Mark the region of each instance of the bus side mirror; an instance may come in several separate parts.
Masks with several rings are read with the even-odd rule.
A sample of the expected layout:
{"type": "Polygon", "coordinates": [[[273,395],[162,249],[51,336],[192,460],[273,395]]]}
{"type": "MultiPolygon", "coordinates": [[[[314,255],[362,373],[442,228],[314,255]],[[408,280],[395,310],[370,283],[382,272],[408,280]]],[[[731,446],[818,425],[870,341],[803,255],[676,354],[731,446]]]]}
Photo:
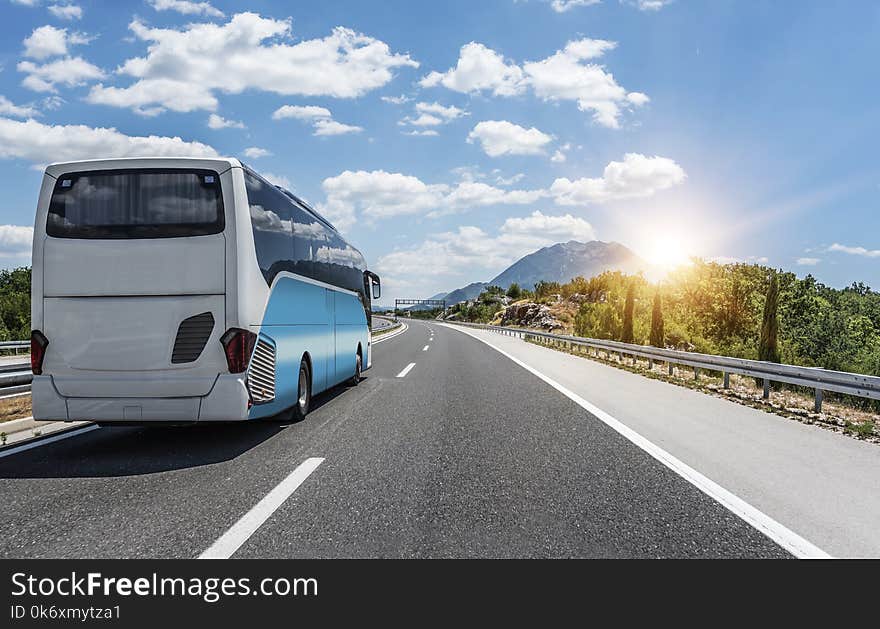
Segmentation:
{"type": "Polygon", "coordinates": [[[370,271],[364,271],[364,278],[372,299],[379,299],[381,296],[381,284],[379,276],[370,271]]]}

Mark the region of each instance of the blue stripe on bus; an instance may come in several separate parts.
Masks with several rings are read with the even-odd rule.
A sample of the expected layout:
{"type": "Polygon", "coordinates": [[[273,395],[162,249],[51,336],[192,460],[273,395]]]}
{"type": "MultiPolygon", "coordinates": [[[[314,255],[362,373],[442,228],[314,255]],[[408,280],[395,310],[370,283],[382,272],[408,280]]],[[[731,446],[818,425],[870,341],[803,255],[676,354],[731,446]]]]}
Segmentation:
{"type": "Polygon", "coordinates": [[[275,415],[296,404],[300,361],[307,354],[312,366],[313,396],[354,376],[357,351],[360,345],[363,361],[365,365],[369,332],[364,308],[356,294],[335,290],[290,277],[279,277],[273,284],[259,333],[273,341],[276,347],[276,365],[275,400],[269,403],[256,405],[249,411],[249,418],[254,419],[275,415]]]}

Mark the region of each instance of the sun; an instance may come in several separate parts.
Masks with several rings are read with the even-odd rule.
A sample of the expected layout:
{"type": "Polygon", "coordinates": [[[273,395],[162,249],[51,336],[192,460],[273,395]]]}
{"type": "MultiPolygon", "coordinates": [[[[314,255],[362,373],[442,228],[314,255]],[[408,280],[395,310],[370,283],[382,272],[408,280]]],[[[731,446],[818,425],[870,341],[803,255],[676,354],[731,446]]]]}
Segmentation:
{"type": "Polygon", "coordinates": [[[690,263],[690,258],[694,253],[693,244],[680,234],[662,233],[653,234],[645,255],[646,260],[653,265],[668,270],[690,263]]]}

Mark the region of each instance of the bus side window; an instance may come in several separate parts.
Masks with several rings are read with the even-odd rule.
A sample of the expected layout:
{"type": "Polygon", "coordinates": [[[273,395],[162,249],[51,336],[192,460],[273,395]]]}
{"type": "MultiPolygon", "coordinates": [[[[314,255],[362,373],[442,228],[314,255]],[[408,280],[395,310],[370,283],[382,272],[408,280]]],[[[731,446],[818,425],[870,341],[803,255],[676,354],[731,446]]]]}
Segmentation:
{"type": "Polygon", "coordinates": [[[305,210],[296,205],[292,205],[293,227],[294,258],[296,262],[296,272],[307,277],[314,277],[315,271],[316,251],[321,245],[325,238],[324,227],[305,210]]]}
{"type": "Polygon", "coordinates": [[[287,198],[273,186],[245,171],[244,174],[258,263],[267,283],[271,284],[276,274],[281,271],[294,271],[294,250],[292,224],[292,205],[287,198]]]}

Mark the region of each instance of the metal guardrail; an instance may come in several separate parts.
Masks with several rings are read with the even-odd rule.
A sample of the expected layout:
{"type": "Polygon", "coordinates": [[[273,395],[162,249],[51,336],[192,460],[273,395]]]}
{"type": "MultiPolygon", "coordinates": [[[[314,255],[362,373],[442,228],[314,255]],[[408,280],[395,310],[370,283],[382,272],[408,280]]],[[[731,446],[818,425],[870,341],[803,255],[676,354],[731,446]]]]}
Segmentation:
{"type": "Polygon", "coordinates": [[[13,350],[16,354],[19,349],[23,349],[30,350],[30,341],[4,341],[0,343],[0,350],[13,350]]]}
{"type": "Polygon", "coordinates": [[[554,344],[565,344],[590,348],[595,353],[617,354],[622,362],[623,356],[631,356],[634,362],[638,357],[647,359],[652,368],[655,361],[667,364],[670,376],[674,373],[675,364],[694,368],[694,378],[699,379],[700,370],[722,372],[725,389],[729,387],[729,377],[731,373],[762,379],[764,399],[769,398],[771,381],[815,389],[815,412],[821,412],[824,392],[835,392],[869,399],[880,400],[880,377],[808,367],[780,364],[762,361],[711,355],[631,344],[614,341],[548,333],[533,330],[451,321],[445,321],[452,324],[489,330],[526,339],[530,337],[543,339],[554,344]]]}

